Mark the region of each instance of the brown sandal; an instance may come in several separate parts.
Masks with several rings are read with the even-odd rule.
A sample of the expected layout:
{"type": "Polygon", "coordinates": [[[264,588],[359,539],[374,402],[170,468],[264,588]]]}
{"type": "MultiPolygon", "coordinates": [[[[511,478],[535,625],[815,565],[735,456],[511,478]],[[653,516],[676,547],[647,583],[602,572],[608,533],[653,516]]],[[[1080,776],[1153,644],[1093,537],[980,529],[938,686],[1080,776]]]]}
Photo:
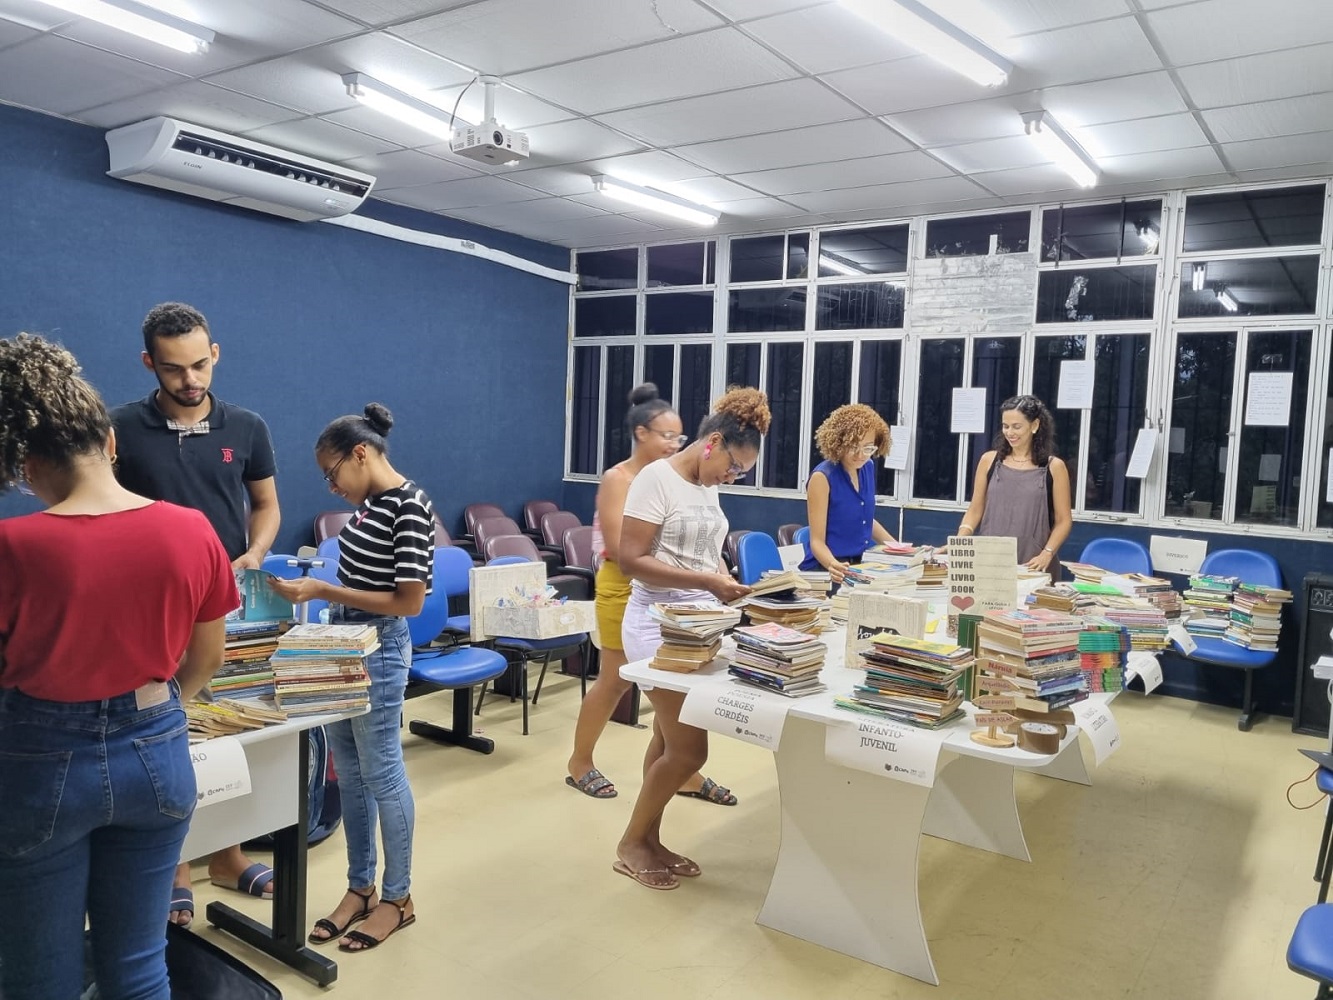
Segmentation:
{"type": "Polygon", "coordinates": [[[613,863],[613,870],[620,874],[625,875],[644,887],[657,890],[671,890],[679,887],[679,882],[668,868],[634,869],[620,859],[613,863]]]}
{"type": "Polygon", "coordinates": [[[353,915],[342,927],[338,927],[330,918],[321,918],[317,920],[307,939],[312,944],[324,944],[342,937],[355,924],[369,917],[374,908],[368,904],[375,894],[375,886],[364,892],[349,887],[347,891],[361,899],[361,910],[353,915]],[[325,937],[316,936],[315,931],[326,931],[329,935],[325,937]]]}
{"type": "Polygon", "coordinates": [[[410,895],[400,900],[381,900],[381,905],[391,905],[398,909],[398,923],[382,938],[375,938],[359,931],[349,931],[346,935],[346,939],[351,942],[354,947],[340,941],[339,947],[340,951],[351,953],[373,949],[398,931],[414,923],[416,919],[415,914],[406,915],[406,907],[410,900],[410,895]]]}

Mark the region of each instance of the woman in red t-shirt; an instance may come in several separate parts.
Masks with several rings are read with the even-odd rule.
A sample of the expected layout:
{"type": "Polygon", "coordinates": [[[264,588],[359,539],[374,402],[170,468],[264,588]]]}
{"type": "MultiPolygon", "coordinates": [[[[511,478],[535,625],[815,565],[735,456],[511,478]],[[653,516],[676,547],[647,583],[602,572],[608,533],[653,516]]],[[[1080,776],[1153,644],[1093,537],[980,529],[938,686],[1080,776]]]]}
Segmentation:
{"type": "Polygon", "coordinates": [[[195,802],[196,790],[182,703],[201,689],[221,664],[225,615],[240,603],[233,575],[221,543],[201,513],[130,494],[113,475],[115,443],[108,412],[69,351],[35,336],[0,340],[0,491],[14,485],[47,503],[46,511],[0,520],[0,719],[0,881],[6,890],[0,913],[0,993],[8,1000],[79,997],[84,985],[82,955],[85,919],[91,931],[96,980],[104,1000],[129,997],[169,1000],[162,913],[195,802]]]}

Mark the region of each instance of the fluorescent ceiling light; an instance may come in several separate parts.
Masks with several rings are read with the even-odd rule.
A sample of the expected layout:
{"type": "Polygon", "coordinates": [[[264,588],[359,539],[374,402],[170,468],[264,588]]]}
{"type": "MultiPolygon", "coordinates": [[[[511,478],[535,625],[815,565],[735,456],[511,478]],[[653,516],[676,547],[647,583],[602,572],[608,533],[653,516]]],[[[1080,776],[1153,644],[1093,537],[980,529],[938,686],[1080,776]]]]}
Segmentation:
{"type": "Polygon", "coordinates": [[[828,269],[843,275],[864,275],[866,272],[840,257],[826,252],[821,252],[818,259],[819,268],[828,269]]]}
{"type": "Polygon", "coordinates": [[[1080,187],[1094,187],[1100,174],[1097,165],[1087,153],[1055,120],[1047,111],[1041,110],[1022,115],[1027,133],[1048,158],[1073,178],[1080,187]]]}
{"type": "Polygon", "coordinates": [[[445,140],[452,139],[454,128],[471,124],[459,117],[453,117],[444,109],[412,96],[359,72],[352,72],[341,76],[349,95],[365,105],[416,129],[445,140]]]}
{"type": "Polygon", "coordinates": [[[605,175],[594,175],[592,179],[594,188],[606,196],[630,204],[702,226],[716,225],[721,213],[708,207],[649,188],[643,187],[605,175]]]}
{"type": "Polygon", "coordinates": [[[842,0],[843,6],[898,40],[918,50],[949,68],[984,86],[999,86],[1004,84],[1013,69],[1012,63],[957,26],[915,0],[842,0]]]}
{"type": "Polygon", "coordinates": [[[1191,286],[1193,291],[1200,292],[1204,290],[1206,286],[1206,263],[1194,263],[1192,270],[1192,281],[1191,286]]]}
{"type": "Polygon", "coordinates": [[[1216,296],[1218,301],[1226,311],[1233,313],[1238,311],[1238,303],[1228,290],[1224,288],[1217,289],[1216,296]]]}
{"type": "Polygon", "coordinates": [[[216,36],[211,30],[134,0],[40,0],[47,5],[101,23],[187,54],[195,54],[205,52],[216,36]]]}

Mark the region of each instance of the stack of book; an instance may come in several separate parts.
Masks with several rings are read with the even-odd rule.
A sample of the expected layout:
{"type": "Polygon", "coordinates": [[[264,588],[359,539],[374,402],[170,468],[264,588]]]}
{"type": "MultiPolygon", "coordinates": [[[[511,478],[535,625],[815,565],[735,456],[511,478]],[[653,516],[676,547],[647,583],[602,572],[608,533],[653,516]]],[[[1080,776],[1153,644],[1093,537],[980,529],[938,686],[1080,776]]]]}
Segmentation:
{"type": "Polygon", "coordinates": [[[1282,606],[1291,602],[1293,595],[1288,591],[1257,584],[1242,584],[1234,592],[1229,624],[1223,636],[1226,641],[1253,650],[1276,651],[1280,630],[1280,618],[1282,606]]]}
{"type": "Polygon", "coordinates": [[[1108,580],[1126,595],[1146,600],[1162,609],[1168,620],[1180,617],[1184,607],[1181,597],[1168,580],[1135,573],[1116,575],[1108,580]]]}
{"type": "Polygon", "coordinates": [[[1082,628],[1079,634],[1080,667],[1090,692],[1120,691],[1124,688],[1126,659],[1131,647],[1131,638],[1128,630],[1116,622],[1103,617],[1087,616],[1082,619],[1082,628]]]}
{"type": "Polygon", "coordinates": [[[916,546],[909,543],[890,542],[868,548],[862,556],[862,565],[871,564],[885,566],[897,570],[922,565],[932,555],[933,549],[927,546],[916,546]]]}
{"type": "Polygon", "coordinates": [[[223,699],[213,702],[189,701],[184,707],[186,715],[190,742],[196,742],[262,728],[271,724],[286,721],[286,713],[267,706],[255,699],[223,699]]]}
{"type": "Polygon", "coordinates": [[[791,697],[796,697],[824,690],[819,674],[825,659],[826,648],[823,643],[805,632],[770,622],[734,629],[736,650],[728,673],[743,682],[791,697]]]}
{"type": "Polygon", "coordinates": [[[234,620],[226,622],[226,635],[222,668],[209,680],[209,691],[215,698],[272,698],[274,693],[271,657],[277,650],[279,638],[286,626],[286,622],[234,620]]]}
{"type": "Polygon", "coordinates": [[[279,638],[278,647],[272,658],[276,706],[290,716],[297,716],[354,710],[367,706],[370,681],[365,668],[365,657],[379,648],[378,630],[370,624],[332,624],[308,623],[294,626],[279,638]]]}
{"type": "Polygon", "coordinates": [[[1185,626],[1190,634],[1204,637],[1223,638],[1230,622],[1233,595],[1239,584],[1238,578],[1199,574],[1191,576],[1188,589],[1184,592],[1184,603],[1192,614],[1185,626]]]}
{"type": "Polygon", "coordinates": [[[774,623],[811,634],[817,634],[829,626],[828,603],[821,591],[812,588],[803,574],[795,570],[766,572],[752,587],[750,593],[732,604],[741,607],[751,624],[774,623]]]}
{"type": "Polygon", "coordinates": [[[1074,577],[1075,581],[1094,584],[1099,584],[1108,571],[1095,565],[1073,561],[1067,561],[1061,563],[1074,577]]]}
{"type": "Polygon", "coordinates": [[[1016,708],[1034,712],[1048,712],[1066,707],[1087,697],[1088,685],[1083,673],[1079,646],[1082,622],[1079,618],[1044,609],[987,612],[977,627],[979,688],[1013,695],[1016,708]]]}
{"type": "Polygon", "coordinates": [[[860,663],[852,665],[865,671],[865,682],[855,686],[849,696],[836,696],[835,703],[841,707],[929,729],[939,728],[961,717],[964,695],[958,680],[975,664],[971,649],[951,644],[933,642],[885,633],[873,636],[871,645],[859,656],[860,663]]]}
{"type": "Polygon", "coordinates": [[[663,641],[649,664],[653,667],[674,672],[686,673],[695,671],[716,657],[720,649],[723,635],[741,622],[741,610],[707,600],[653,604],[648,614],[659,623],[663,641]]]}
{"type": "Polygon", "coordinates": [[[1086,614],[1094,608],[1092,598],[1073,586],[1061,583],[1036,588],[1029,597],[1029,603],[1034,607],[1050,610],[1065,614],[1086,614]]]}
{"type": "Polygon", "coordinates": [[[1096,613],[1101,617],[1108,619],[1125,628],[1130,636],[1130,648],[1135,651],[1160,652],[1169,646],[1168,625],[1166,615],[1160,606],[1148,601],[1123,595],[1098,595],[1094,597],[1096,613]]]}

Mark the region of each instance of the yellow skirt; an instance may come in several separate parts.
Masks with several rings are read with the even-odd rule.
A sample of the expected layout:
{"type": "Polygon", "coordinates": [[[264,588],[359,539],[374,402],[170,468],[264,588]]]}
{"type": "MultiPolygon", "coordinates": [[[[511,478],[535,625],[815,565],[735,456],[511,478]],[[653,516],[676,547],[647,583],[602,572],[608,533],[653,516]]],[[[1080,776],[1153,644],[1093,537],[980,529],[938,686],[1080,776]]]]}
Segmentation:
{"type": "Polygon", "coordinates": [[[623,574],[616,562],[608,559],[603,561],[596,578],[595,610],[598,626],[600,648],[618,650],[623,648],[621,635],[622,623],[633,582],[623,574]]]}

